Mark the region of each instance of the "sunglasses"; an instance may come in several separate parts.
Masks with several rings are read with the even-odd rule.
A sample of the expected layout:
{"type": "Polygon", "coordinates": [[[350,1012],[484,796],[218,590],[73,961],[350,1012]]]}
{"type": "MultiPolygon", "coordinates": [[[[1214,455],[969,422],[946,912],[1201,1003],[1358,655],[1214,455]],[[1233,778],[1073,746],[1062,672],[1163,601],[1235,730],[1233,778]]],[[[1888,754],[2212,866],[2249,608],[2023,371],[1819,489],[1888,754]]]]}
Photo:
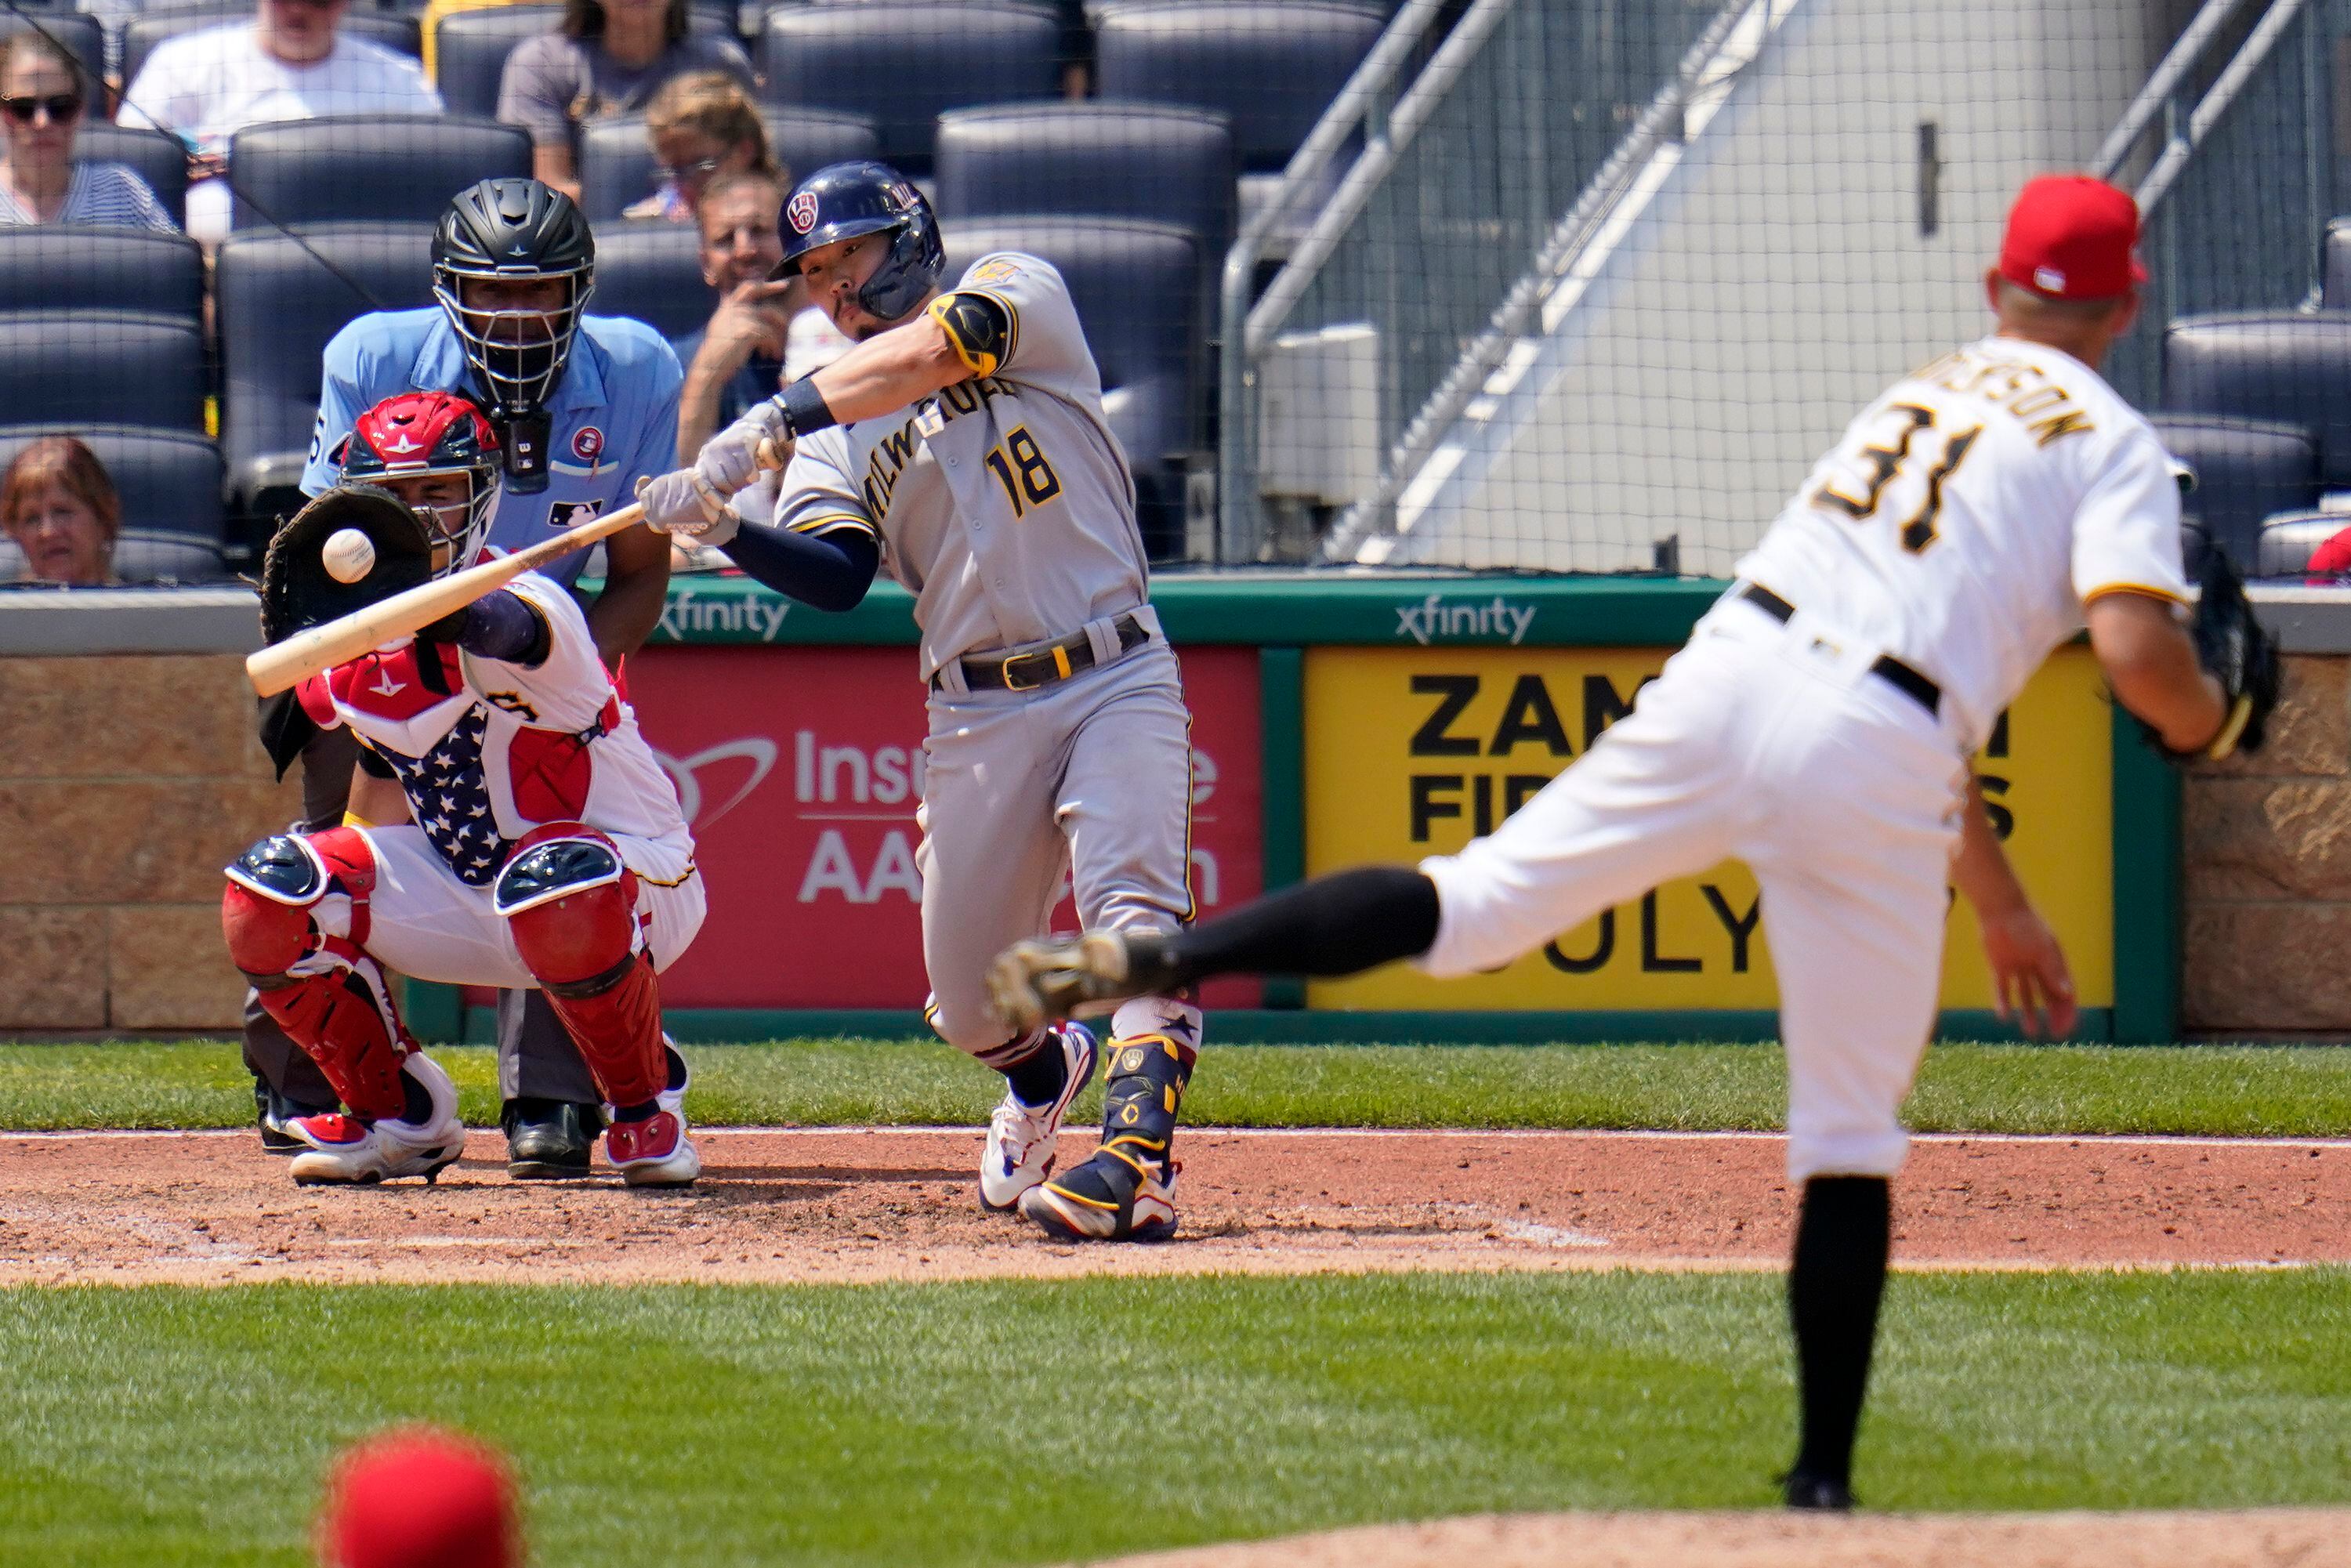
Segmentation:
{"type": "Polygon", "coordinates": [[[682,184],[689,182],[705,179],[719,169],[725,161],[724,156],[705,158],[679,165],[656,165],[656,173],[664,180],[682,184]]]}
{"type": "Polygon", "coordinates": [[[26,96],[0,98],[0,111],[5,111],[8,118],[19,123],[29,124],[35,120],[37,112],[45,110],[51,123],[59,123],[78,117],[84,107],[84,99],[73,93],[40,97],[26,96]]]}

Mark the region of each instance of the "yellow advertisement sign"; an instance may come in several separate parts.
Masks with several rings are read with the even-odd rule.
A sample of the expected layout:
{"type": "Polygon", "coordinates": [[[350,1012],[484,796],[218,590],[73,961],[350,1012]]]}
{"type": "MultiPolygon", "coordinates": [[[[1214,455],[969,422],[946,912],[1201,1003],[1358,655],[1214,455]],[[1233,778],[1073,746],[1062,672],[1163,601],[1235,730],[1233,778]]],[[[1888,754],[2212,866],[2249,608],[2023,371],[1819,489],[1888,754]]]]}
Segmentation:
{"type": "MultiPolygon", "coordinates": [[[[1669,650],[1548,648],[1387,649],[1310,649],[1305,657],[1306,862],[1310,875],[1368,862],[1406,862],[1457,850],[1525,802],[1629,709],[1641,684],[1659,672],[1669,650]]],[[[1498,972],[1439,983],[1404,965],[1309,988],[1309,1005],[1328,1008],[1620,1010],[1774,1008],[1776,995],[1755,880],[1743,864],[1729,862],[1607,912],[1498,972]]],[[[2002,719],[1976,763],[1996,825],[2023,881],[2065,946],[2083,1006],[2113,1003],[2110,706],[2089,650],[2072,644],[2055,653],[2002,719]]],[[[1955,899],[1946,953],[1943,1006],[1989,1009],[1994,1000],[1970,911],[1955,899]]]]}

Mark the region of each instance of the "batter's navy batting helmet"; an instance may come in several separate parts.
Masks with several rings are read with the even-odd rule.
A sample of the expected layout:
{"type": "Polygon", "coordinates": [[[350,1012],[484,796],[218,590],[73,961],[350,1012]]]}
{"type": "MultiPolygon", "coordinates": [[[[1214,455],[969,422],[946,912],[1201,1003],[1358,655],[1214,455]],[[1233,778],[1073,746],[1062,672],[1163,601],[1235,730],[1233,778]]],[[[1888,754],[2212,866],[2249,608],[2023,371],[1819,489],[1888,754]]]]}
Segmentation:
{"type": "Polygon", "coordinates": [[[802,256],[820,246],[886,231],[893,235],[889,253],[858,293],[860,306],[877,319],[893,322],[914,311],[938,279],[946,261],[939,226],[927,202],[911,182],[884,163],[853,160],[822,167],[795,186],[779,212],[778,223],[784,259],[770,275],[770,281],[798,276],[802,256]]]}

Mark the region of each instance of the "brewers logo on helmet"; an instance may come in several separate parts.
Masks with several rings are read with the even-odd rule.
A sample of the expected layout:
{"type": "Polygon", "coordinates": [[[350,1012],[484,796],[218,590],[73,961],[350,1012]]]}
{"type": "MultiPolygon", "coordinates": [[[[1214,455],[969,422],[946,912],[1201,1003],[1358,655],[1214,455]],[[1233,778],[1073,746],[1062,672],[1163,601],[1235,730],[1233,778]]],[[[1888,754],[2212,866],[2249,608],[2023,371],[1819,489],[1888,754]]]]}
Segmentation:
{"type": "Polygon", "coordinates": [[[784,258],[769,276],[772,281],[798,276],[803,257],[822,246],[879,232],[893,235],[888,254],[858,292],[858,305],[879,320],[893,323],[914,311],[936,282],[946,263],[939,226],[927,202],[911,182],[884,163],[861,159],[821,167],[796,186],[779,214],[778,230],[784,258]]]}

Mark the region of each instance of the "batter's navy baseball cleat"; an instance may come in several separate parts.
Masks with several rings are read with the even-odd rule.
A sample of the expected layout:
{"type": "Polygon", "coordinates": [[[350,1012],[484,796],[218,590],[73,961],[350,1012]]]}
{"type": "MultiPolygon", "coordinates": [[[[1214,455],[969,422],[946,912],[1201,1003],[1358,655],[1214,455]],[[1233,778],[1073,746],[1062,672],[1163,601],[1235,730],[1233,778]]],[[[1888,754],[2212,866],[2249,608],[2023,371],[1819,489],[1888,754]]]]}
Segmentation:
{"type": "Polygon", "coordinates": [[[1092,1081],[1099,1057],[1094,1035],[1082,1025],[1069,1022],[1059,1027],[1044,1049],[1060,1051],[1064,1067],[1064,1084],[1052,1100],[1038,1106],[1026,1103],[1009,1088],[992,1113],[980,1168],[980,1193],[983,1208],[1007,1213],[1052,1172],[1059,1132],[1071,1104],[1092,1081]]]}
{"type": "Polygon", "coordinates": [[[1178,1226],[1174,1186],[1181,1166],[1173,1162],[1162,1164],[1134,1161],[1105,1148],[1066,1175],[1036,1186],[1020,1199],[1019,1212],[1055,1239],[1152,1242],[1172,1239],[1178,1226]]]}

